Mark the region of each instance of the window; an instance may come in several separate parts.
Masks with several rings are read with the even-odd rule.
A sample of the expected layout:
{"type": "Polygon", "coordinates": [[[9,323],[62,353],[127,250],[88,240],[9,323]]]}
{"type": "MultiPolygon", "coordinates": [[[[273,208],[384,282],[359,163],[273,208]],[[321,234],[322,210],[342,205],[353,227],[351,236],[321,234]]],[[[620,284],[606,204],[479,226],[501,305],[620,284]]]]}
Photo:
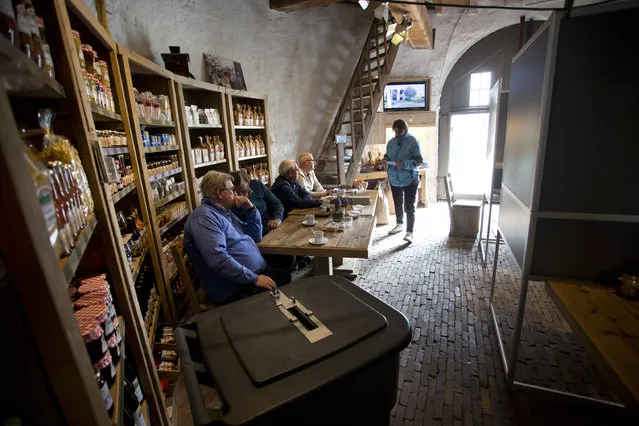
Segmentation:
{"type": "Polygon", "coordinates": [[[482,73],[472,73],[470,81],[470,89],[469,106],[481,106],[489,104],[491,79],[491,72],[484,72],[482,73]]]}

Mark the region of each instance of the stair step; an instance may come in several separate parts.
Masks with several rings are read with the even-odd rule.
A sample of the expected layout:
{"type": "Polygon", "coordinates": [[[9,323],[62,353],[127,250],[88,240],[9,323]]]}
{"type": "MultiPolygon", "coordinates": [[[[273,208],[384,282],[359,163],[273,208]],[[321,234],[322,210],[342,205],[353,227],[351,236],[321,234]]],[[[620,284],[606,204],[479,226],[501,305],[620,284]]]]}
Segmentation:
{"type": "Polygon", "coordinates": [[[361,125],[362,123],[362,121],[355,121],[353,122],[349,121],[345,121],[341,123],[343,124],[341,125],[351,125],[349,124],[361,125]]]}

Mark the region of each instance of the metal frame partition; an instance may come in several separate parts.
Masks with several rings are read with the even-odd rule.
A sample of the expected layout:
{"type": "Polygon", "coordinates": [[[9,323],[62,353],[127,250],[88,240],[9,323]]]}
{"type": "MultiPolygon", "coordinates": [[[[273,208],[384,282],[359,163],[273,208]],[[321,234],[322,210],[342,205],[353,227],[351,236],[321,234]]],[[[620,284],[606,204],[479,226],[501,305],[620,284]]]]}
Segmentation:
{"type": "MultiPolygon", "coordinates": [[[[633,399],[607,363],[597,363],[610,379],[616,394],[624,403],[601,399],[515,380],[515,376],[529,282],[551,279],[593,281],[604,271],[618,271],[623,267],[621,259],[637,259],[637,250],[628,241],[639,235],[639,205],[633,199],[632,161],[639,155],[639,146],[628,143],[639,130],[639,123],[632,121],[639,109],[631,98],[639,84],[633,80],[633,72],[620,55],[620,49],[630,56],[637,51],[637,43],[623,42],[625,36],[639,41],[629,30],[605,34],[594,30],[602,26],[614,28],[632,27],[631,22],[639,13],[639,9],[625,10],[630,6],[622,3],[578,10],[568,14],[554,13],[512,60],[504,166],[499,216],[489,300],[489,306],[508,385],[566,396],[619,408],[634,405],[633,399]],[[521,283],[510,355],[506,353],[495,307],[495,290],[500,243],[503,238],[520,269],[521,283]],[[606,109],[594,109],[575,94],[585,90],[608,90],[611,81],[626,85],[627,90],[609,93],[617,103],[608,103],[606,98],[596,100],[605,103],[606,109]],[[598,47],[616,44],[626,46],[606,53],[603,58],[593,59],[598,47]],[[595,132],[605,123],[613,134],[604,140],[595,132]],[[605,154],[607,161],[593,170],[592,163],[605,154]],[[597,194],[601,199],[594,203],[591,194],[597,194]]],[[[571,327],[577,335],[581,331],[571,327]]]]}

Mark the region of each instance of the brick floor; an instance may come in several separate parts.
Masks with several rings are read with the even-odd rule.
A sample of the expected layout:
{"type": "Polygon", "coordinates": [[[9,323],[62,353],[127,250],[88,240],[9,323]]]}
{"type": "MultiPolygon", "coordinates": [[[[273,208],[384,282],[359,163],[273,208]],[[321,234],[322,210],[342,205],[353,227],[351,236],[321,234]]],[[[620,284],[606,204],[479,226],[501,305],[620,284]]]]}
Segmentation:
{"type": "MultiPolygon", "coordinates": [[[[413,336],[409,347],[401,353],[398,401],[390,422],[394,425],[508,425],[513,424],[536,425],[608,425],[639,424],[622,417],[616,411],[546,394],[507,390],[494,328],[489,316],[488,306],[491,272],[481,267],[477,246],[473,240],[448,237],[449,221],[446,205],[433,203],[426,209],[418,209],[414,244],[408,245],[402,239],[402,234],[388,236],[389,226],[378,227],[375,232],[370,259],[364,260],[355,283],[401,311],[409,318],[413,328],[413,336]]],[[[600,376],[540,284],[530,286],[516,380],[594,396],[613,397],[600,376]]],[[[517,266],[501,245],[496,288],[496,307],[507,350],[510,346],[519,289],[517,266]]],[[[192,424],[183,382],[179,379],[173,398],[175,405],[171,424],[188,425],[192,424]]],[[[218,405],[214,392],[205,397],[212,407],[218,405]]]]}
{"type": "MultiPolygon", "coordinates": [[[[391,225],[376,228],[370,259],[364,260],[356,284],[403,312],[409,319],[414,329],[411,344],[401,355],[398,403],[393,413],[392,424],[475,425],[540,424],[621,424],[626,422],[609,410],[546,394],[507,390],[495,332],[488,309],[492,263],[485,272],[481,266],[478,249],[473,239],[448,237],[449,224],[448,211],[444,204],[431,204],[430,208],[417,210],[414,243],[409,245],[402,240],[402,234],[387,235],[391,225]]],[[[615,400],[582,347],[575,339],[540,283],[530,285],[515,380],[596,397],[602,396],[615,400]]],[[[518,269],[506,247],[502,244],[497,277],[495,305],[506,349],[509,353],[519,292],[518,269]]]]}

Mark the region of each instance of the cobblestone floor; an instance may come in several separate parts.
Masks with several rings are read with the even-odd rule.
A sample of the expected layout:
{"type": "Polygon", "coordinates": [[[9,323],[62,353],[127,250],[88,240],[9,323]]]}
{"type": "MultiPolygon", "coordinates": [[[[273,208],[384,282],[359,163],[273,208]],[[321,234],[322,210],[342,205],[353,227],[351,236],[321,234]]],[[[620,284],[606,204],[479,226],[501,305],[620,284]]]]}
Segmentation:
{"type": "MultiPolygon", "coordinates": [[[[378,227],[375,232],[371,258],[363,261],[356,283],[405,314],[413,326],[413,340],[401,356],[399,401],[393,413],[392,424],[474,425],[527,424],[625,424],[625,420],[607,410],[546,394],[507,391],[494,328],[489,316],[488,303],[493,254],[491,249],[489,270],[482,270],[477,245],[472,239],[448,237],[449,224],[448,211],[444,203],[417,210],[414,244],[403,242],[402,234],[388,235],[389,226],[378,227]]],[[[546,293],[542,283],[530,285],[516,380],[596,397],[603,396],[614,399],[597,371],[546,293]]],[[[496,310],[507,350],[509,352],[519,291],[518,270],[515,262],[502,244],[498,268],[496,291],[496,310]]]]}
{"type": "MultiPolygon", "coordinates": [[[[402,239],[402,234],[388,236],[389,226],[380,226],[375,231],[370,259],[362,261],[359,275],[355,283],[406,314],[413,326],[413,338],[408,348],[402,352],[398,403],[392,415],[392,425],[418,425],[612,425],[639,424],[638,420],[619,417],[618,412],[546,394],[518,391],[510,392],[506,389],[503,369],[488,308],[492,262],[487,272],[482,269],[476,244],[471,240],[448,237],[449,221],[446,204],[433,203],[426,209],[418,209],[414,243],[408,246],[402,239]]],[[[611,396],[599,373],[578,344],[540,283],[530,287],[516,379],[536,384],[594,396],[611,396]]],[[[519,289],[517,267],[502,244],[497,278],[496,307],[506,348],[510,348],[519,289]]],[[[172,425],[192,425],[184,383],[179,379],[172,399],[172,425]]],[[[205,391],[207,406],[219,406],[214,392],[205,391]]]]}

